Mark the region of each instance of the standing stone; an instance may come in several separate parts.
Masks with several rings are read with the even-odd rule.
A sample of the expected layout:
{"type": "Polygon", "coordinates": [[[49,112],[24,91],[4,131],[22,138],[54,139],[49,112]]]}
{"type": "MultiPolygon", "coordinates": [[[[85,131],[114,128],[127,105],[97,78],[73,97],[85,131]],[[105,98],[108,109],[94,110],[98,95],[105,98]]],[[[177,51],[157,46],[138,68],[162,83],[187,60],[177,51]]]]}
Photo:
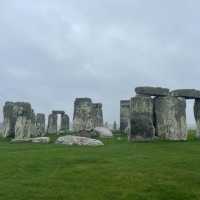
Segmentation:
{"type": "Polygon", "coordinates": [[[15,126],[17,118],[17,114],[18,113],[14,112],[14,105],[16,105],[12,102],[6,102],[3,108],[3,113],[4,119],[3,126],[2,137],[15,137],[15,126]]]}
{"type": "Polygon", "coordinates": [[[117,123],[118,122],[114,121],[113,126],[113,130],[116,131],[117,129],[117,123]]]}
{"type": "Polygon", "coordinates": [[[153,123],[153,102],[152,98],[147,96],[137,95],[137,96],[131,99],[131,104],[130,108],[131,112],[130,119],[130,128],[129,139],[138,140],[148,140],[153,138],[155,134],[155,129],[153,123]]]}
{"type": "Polygon", "coordinates": [[[75,100],[74,107],[74,112],[73,123],[73,127],[74,131],[78,131],[85,130],[93,129],[94,128],[92,116],[93,107],[92,102],[90,98],[78,98],[75,100]]]}
{"type": "Polygon", "coordinates": [[[97,103],[93,104],[93,109],[92,107],[93,111],[92,118],[93,118],[93,122],[94,124],[93,123],[94,128],[97,127],[103,127],[103,117],[102,104],[100,103],[97,103]]]}
{"type": "Polygon", "coordinates": [[[69,130],[69,122],[70,124],[69,116],[66,114],[62,114],[61,117],[61,126],[60,131],[65,131],[69,130]]]}
{"type": "Polygon", "coordinates": [[[17,115],[17,118],[15,126],[15,137],[16,139],[20,139],[34,137],[37,135],[37,130],[35,124],[35,117],[34,112],[31,107],[31,104],[22,102],[16,102],[14,106],[14,113],[18,114],[17,115]]]}
{"type": "Polygon", "coordinates": [[[120,102],[120,128],[121,132],[128,133],[130,128],[129,122],[130,118],[130,100],[123,100],[121,101],[120,102]]]}
{"type": "Polygon", "coordinates": [[[155,117],[156,131],[156,135],[160,137],[161,139],[174,140],[186,140],[187,138],[186,114],[186,100],[183,98],[179,98],[171,96],[166,96],[168,97],[159,97],[155,98],[155,117]]]}
{"type": "Polygon", "coordinates": [[[200,99],[195,99],[194,110],[194,114],[196,122],[197,128],[197,133],[196,134],[197,138],[200,138],[200,99]]]}
{"type": "Polygon", "coordinates": [[[31,107],[31,105],[30,103],[18,102],[6,102],[3,111],[4,109],[4,122],[3,137],[11,137],[19,139],[31,137],[32,135],[36,135],[37,131],[35,124],[35,117],[34,112],[31,107]]]}
{"type": "Polygon", "coordinates": [[[58,119],[57,114],[52,113],[52,114],[49,115],[48,120],[48,124],[47,133],[50,134],[56,134],[57,132],[57,121],[58,119]]]}
{"type": "Polygon", "coordinates": [[[38,113],[36,117],[36,126],[38,130],[39,136],[45,136],[45,114],[39,113],[38,113]]]}

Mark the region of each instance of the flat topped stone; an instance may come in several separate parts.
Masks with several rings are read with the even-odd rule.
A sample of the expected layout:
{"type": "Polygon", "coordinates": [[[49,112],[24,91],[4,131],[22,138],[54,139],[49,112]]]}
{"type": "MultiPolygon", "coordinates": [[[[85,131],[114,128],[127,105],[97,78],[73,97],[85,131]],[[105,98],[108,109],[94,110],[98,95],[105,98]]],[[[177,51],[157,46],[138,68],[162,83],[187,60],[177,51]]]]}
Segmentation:
{"type": "Polygon", "coordinates": [[[130,100],[121,100],[120,103],[121,106],[130,106],[130,100]]]}
{"type": "Polygon", "coordinates": [[[183,97],[187,99],[200,99],[200,92],[199,90],[191,89],[181,89],[172,91],[171,92],[170,94],[175,97],[183,97]]]}
{"type": "Polygon", "coordinates": [[[165,88],[157,87],[137,87],[135,90],[136,94],[142,95],[155,96],[168,96],[169,94],[169,89],[165,88]]]}
{"type": "Polygon", "coordinates": [[[66,113],[63,111],[58,110],[54,110],[53,109],[52,114],[59,114],[64,115],[66,113]]]}

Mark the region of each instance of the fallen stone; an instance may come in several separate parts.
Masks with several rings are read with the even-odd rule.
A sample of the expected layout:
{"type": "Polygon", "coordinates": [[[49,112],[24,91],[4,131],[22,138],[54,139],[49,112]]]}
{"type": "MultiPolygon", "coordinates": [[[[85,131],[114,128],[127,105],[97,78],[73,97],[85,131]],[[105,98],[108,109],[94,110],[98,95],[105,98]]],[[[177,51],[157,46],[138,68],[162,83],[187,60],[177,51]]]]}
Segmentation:
{"type": "Polygon", "coordinates": [[[48,137],[37,137],[35,138],[23,138],[19,139],[21,138],[16,138],[11,140],[11,143],[28,143],[26,142],[33,143],[50,143],[50,138],[48,137]]]}
{"type": "Polygon", "coordinates": [[[58,144],[62,144],[72,146],[72,145],[85,146],[100,146],[104,145],[101,141],[94,139],[83,137],[68,135],[69,136],[60,137],[57,139],[55,143],[58,144]]]}
{"type": "Polygon", "coordinates": [[[18,138],[14,139],[16,138],[13,139],[9,142],[14,143],[23,143],[32,142],[32,138],[20,138],[22,139],[18,138]]]}
{"type": "Polygon", "coordinates": [[[168,96],[169,94],[169,89],[165,88],[157,87],[137,87],[135,90],[136,94],[142,95],[153,96],[168,96]]]}
{"type": "Polygon", "coordinates": [[[180,98],[169,96],[167,97],[159,97],[155,98],[155,118],[156,132],[156,136],[160,137],[161,139],[172,140],[186,140],[187,138],[186,114],[186,101],[184,98],[180,98]]]}
{"type": "Polygon", "coordinates": [[[155,130],[153,122],[153,101],[151,97],[143,96],[139,95],[131,99],[130,114],[130,127],[129,140],[152,140],[155,135],[155,130]]]}
{"type": "Polygon", "coordinates": [[[181,89],[177,90],[171,91],[171,96],[178,97],[182,97],[188,99],[200,99],[200,92],[199,90],[191,89],[181,89]]]}
{"type": "Polygon", "coordinates": [[[38,138],[33,138],[30,140],[34,143],[50,143],[50,138],[48,137],[36,137],[38,138]]]}
{"type": "Polygon", "coordinates": [[[103,127],[97,127],[94,129],[94,133],[95,132],[98,134],[96,135],[102,138],[112,138],[113,136],[112,131],[110,129],[103,127]]]}

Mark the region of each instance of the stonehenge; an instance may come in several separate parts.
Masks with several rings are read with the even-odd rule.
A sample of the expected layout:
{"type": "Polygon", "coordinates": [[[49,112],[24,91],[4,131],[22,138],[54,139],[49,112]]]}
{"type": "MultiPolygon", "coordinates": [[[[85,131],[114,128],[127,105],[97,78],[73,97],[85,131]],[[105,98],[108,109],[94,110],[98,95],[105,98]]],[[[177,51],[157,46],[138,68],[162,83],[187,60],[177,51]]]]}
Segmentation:
{"type": "Polygon", "coordinates": [[[65,132],[65,131],[69,130],[69,116],[63,111],[52,111],[52,112],[48,117],[48,121],[47,134],[59,134],[61,132],[65,132]],[[61,121],[60,130],[58,130],[58,115],[61,115],[61,121]]]}
{"type": "Polygon", "coordinates": [[[102,104],[98,103],[92,103],[92,100],[89,98],[76,98],[74,103],[74,107],[73,126],[73,130],[78,132],[79,131],[86,130],[90,130],[96,128],[94,127],[99,127],[103,126],[103,117],[102,104]]]}
{"type": "MultiPolygon", "coordinates": [[[[195,89],[188,89],[170,90],[166,88],[156,87],[151,87],[139,87],[135,88],[136,95],[128,100],[120,100],[120,129],[122,133],[127,133],[129,140],[151,140],[155,138],[166,140],[187,140],[188,136],[187,133],[186,110],[186,99],[194,99],[194,115],[197,127],[196,137],[200,139],[200,91],[195,89]]],[[[41,138],[49,134],[65,134],[70,128],[70,120],[68,115],[64,111],[54,110],[49,114],[48,118],[47,129],[46,128],[45,114],[41,113],[35,113],[30,103],[26,102],[13,102],[7,101],[3,108],[3,115],[4,119],[3,124],[3,128],[0,132],[0,136],[5,138],[10,137],[17,141],[26,140],[32,138],[41,138]],[[58,116],[60,116],[60,126],[58,123],[58,116]]],[[[105,127],[103,119],[103,107],[101,103],[93,103],[90,98],[76,98],[74,104],[73,127],[73,131],[78,134],[93,131],[96,129],[105,127]]],[[[116,122],[113,129],[116,130],[116,122]]]]}
{"type": "Polygon", "coordinates": [[[187,134],[186,111],[186,99],[195,99],[194,110],[194,115],[196,120],[197,128],[197,132],[196,136],[200,139],[200,91],[193,89],[186,89],[174,90],[170,92],[170,90],[166,88],[154,87],[138,87],[135,89],[136,97],[131,98],[130,109],[130,116],[129,120],[130,124],[129,136],[129,140],[133,140],[144,139],[142,140],[151,139],[157,137],[161,139],[170,140],[187,140],[187,134]]]}

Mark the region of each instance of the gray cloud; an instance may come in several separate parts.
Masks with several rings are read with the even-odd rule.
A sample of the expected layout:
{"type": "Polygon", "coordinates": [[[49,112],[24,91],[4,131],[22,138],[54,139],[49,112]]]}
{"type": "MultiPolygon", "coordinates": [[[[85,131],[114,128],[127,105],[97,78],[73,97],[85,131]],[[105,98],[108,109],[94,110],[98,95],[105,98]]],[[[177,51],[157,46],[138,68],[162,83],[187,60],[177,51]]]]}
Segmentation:
{"type": "MultiPolygon", "coordinates": [[[[162,86],[172,88],[195,88],[200,89],[198,82],[200,72],[199,63],[200,59],[198,54],[200,46],[199,9],[200,3],[196,0],[170,0],[165,2],[158,0],[87,0],[83,1],[79,0],[56,0],[0,0],[0,81],[1,107],[6,100],[21,100],[30,101],[37,112],[41,111],[47,113],[54,109],[64,109],[72,115],[74,97],[88,96],[99,102],[103,102],[105,119],[111,121],[119,119],[119,100],[128,98],[134,95],[134,87],[142,85],[162,86]]],[[[189,113],[188,121],[193,122],[192,112],[189,113]]],[[[187,110],[192,110],[190,102],[187,110]]]]}

